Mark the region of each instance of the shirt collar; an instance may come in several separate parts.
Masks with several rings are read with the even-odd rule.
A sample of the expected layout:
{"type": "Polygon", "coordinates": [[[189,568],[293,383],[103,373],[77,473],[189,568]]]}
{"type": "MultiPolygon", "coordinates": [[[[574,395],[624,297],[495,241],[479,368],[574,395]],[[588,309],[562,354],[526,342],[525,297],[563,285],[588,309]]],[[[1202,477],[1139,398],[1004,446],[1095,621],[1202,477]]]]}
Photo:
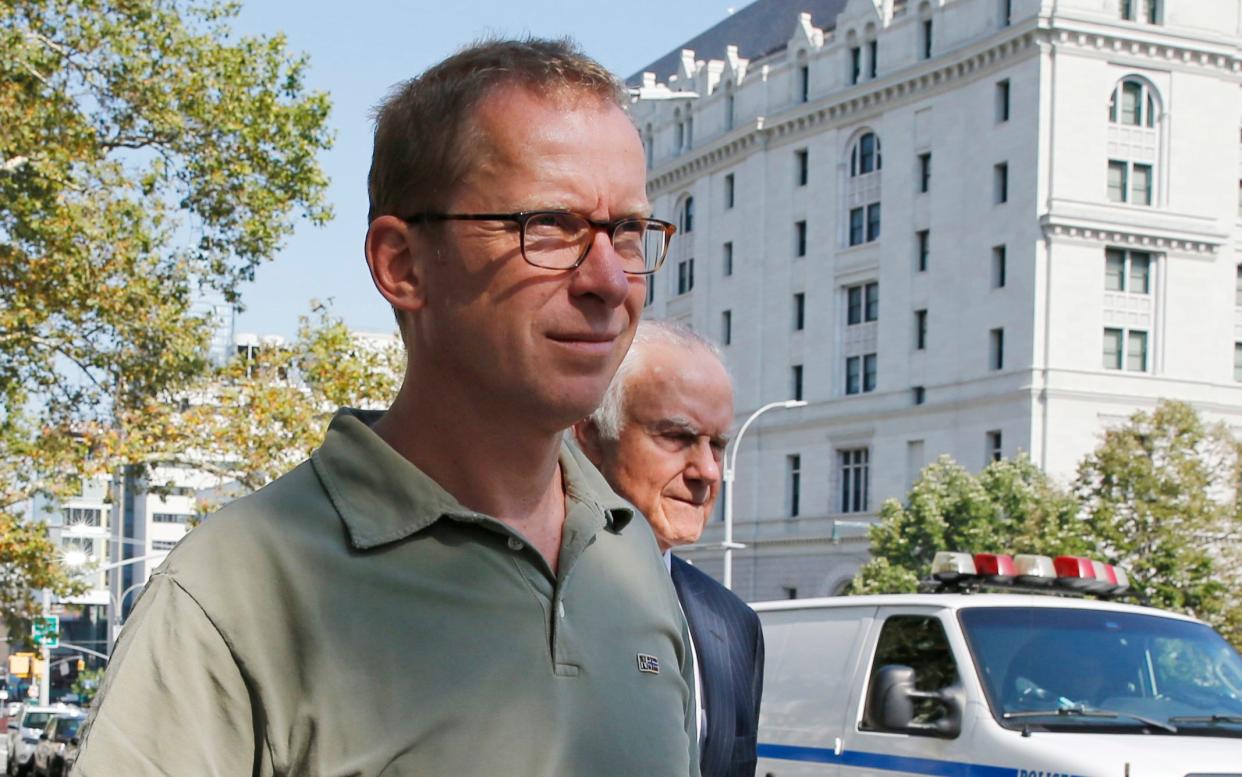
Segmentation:
{"type": "MultiPolygon", "coordinates": [[[[402,456],[371,430],[371,426],[382,416],[382,411],[367,411],[343,408],[332,419],[323,444],[311,456],[312,465],[348,532],[351,545],[360,549],[371,548],[406,538],[424,529],[443,517],[470,523],[494,519],[465,507],[433,480],[402,456]]],[[[562,443],[559,459],[568,500],[584,503],[603,513],[610,531],[619,532],[633,519],[633,509],[610,489],[602,476],[576,447],[562,443]]]]}

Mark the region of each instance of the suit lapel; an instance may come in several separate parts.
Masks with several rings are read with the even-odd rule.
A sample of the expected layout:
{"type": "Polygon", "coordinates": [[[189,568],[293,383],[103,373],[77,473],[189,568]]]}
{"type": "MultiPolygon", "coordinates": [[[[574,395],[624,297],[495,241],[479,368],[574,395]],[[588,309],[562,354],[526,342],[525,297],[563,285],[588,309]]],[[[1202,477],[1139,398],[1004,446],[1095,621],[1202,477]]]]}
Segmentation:
{"type": "Polygon", "coordinates": [[[729,767],[736,729],[736,707],[731,679],[732,658],[727,626],[718,613],[711,607],[710,594],[699,585],[694,575],[686,573],[681,567],[687,563],[674,556],[672,560],[672,574],[674,585],[686,616],[698,659],[707,721],[707,729],[702,751],[702,773],[722,774],[729,767]]]}

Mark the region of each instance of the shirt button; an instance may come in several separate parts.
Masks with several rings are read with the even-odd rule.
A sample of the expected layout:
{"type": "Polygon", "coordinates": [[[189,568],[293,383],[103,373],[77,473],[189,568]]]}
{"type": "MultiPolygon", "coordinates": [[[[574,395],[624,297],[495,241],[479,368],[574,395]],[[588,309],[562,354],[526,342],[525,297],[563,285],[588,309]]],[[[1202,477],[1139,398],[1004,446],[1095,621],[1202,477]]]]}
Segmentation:
{"type": "Polygon", "coordinates": [[[519,540],[515,537],[510,536],[508,539],[508,546],[511,550],[516,551],[520,551],[524,548],[524,544],[519,540]]]}

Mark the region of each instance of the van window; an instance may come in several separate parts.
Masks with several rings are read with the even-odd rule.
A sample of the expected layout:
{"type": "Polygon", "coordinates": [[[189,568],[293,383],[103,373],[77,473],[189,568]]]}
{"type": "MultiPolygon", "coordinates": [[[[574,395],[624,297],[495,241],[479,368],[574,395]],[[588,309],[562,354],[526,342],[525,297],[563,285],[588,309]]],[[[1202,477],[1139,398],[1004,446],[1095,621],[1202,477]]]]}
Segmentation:
{"type": "MultiPolygon", "coordinates": [[[[878,641],[870,672],[869,683],[874,682],[880,669],[888,665],[906,665],[916,671],[916,689],[923,691],[938,691],[954,683],[958,677],[956,665],[942,624],[935,616],[895,615],[885,620],[878,641]]],[[[932,699],[914,701],[915,716],[913,723],[932,723],[944,714],[944,706],[932,699]]],[[[869,708],[864,719],[872,718],[869,708]]]]}

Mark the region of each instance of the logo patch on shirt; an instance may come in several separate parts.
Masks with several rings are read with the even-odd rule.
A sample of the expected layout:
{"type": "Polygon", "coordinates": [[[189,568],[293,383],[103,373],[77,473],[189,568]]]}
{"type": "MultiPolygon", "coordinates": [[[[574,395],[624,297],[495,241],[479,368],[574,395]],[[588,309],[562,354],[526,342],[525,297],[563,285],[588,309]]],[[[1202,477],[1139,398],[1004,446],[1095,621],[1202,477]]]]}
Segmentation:
{"type": "Polygon", "coordinates": [[[660,662],[657,656],[641,653],[636,654],[638,670],[641,672],[655,674],[660,674],[660,662]]]}

